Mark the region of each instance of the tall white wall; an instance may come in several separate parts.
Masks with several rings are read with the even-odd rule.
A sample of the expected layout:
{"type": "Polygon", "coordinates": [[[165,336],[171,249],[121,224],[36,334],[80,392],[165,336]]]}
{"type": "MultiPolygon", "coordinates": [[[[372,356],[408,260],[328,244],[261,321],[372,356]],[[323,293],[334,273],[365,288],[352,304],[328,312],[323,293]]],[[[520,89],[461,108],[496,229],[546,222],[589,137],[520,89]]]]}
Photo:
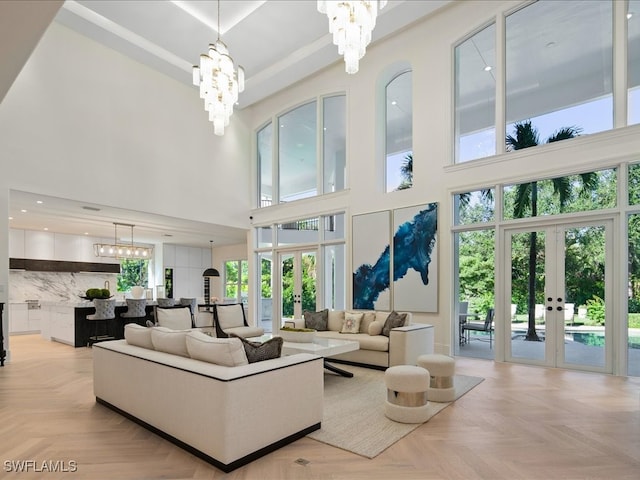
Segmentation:
{"type": "MultiPolygon", "coordinates": [[[[439,283],[438,313],[413,315],[418,322],[433,323],[436,327],[436,349],[449,352],[452,336],[453,280],[451,195],[455,192],[468,191],[501,182],[567,173],[609,165],[617,159],[640,158],[640,127],[634,126],[575,139],[571,141],[503,155],[462,165],[453,165],[453,105],[454,83],[453,48],[457,42],[502,12],[521,4],[513,1],[458,2],[396,35],[369,47],[356,75],[345,75],[342,61],[327,69],[251,107],[250,126],[254,131],[272,116],[318,95],[345,90],[347,97],[347,157],[349,190],[342,195],[296,202],[264,211],[258,209],[251,211],[254,225],[264,225],[284,219],[306,218],[313,213],[347,208],[349,227],[351,215],[434,202],[439,202],[439,271],[436,279],[439,283]],[[409,63],[413,71],[413,189],[385,194],[383,182],[383,123],[384,79],[388,80],[395,66],[409,63]]],[[[347,267],[350,268],[350,247],[347,267]]]]}

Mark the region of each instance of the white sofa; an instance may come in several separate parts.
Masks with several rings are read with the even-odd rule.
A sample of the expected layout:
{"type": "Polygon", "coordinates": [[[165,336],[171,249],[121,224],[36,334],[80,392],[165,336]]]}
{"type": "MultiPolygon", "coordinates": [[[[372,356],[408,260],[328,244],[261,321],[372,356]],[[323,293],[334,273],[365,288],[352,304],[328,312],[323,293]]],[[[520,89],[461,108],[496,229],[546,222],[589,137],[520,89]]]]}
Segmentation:
{"type": "Polygon", "coordinates": [[[228,472],[320,428],[323,412],[323,363],[320,357],[309,354],[298,354],[237,366],[224,366],[130,344],[123,340],[96,343],[93,348],[94,376],[94,390],[96,401],[118,412],[223,470],[228,472]]]}
{"type": "MultiPolygon", "coordinates": [[[[412,324],[412,312],[398,312],[406,315],[404,325],[390,330],[388,337],[377,332],[391,312],[375,311],[347,311],[347,313],[363,313],[363,318],[360,324],[359,333],[341,333],[345,316],[345,311],[339,310],[328,311],[327,331],[317,331],[317,337],[347,340],[357,340],[361,346],[358,350],[330,357],[332,361],[360,365],[382,369],[397,365],[417,365],[417,359],[420,355],[434,353],[434,327],[429,324],[412,324]],[[373,321],[376,325],[370,330],[373,321]]],[[[285,321],[285,326],[297,328],[307,328],[304,318],[285,321]]]]}

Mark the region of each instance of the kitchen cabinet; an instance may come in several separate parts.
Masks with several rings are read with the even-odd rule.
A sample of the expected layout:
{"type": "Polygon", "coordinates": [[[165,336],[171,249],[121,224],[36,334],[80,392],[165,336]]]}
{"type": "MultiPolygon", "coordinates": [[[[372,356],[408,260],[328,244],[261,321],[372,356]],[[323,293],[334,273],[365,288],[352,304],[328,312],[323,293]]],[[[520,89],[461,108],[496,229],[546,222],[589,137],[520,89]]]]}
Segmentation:
{"type": "Polygon", "coordinates": [[[53,340],[70,345],[74,346],[75,342],[74,313],[75,307],[71,306],[54,305],[49,307],[49,324],[50,328],[49,332],[51,340],[53,340]]]}
{"type": "Polygon", "coordinates": [[[29,331],[28,313],[27,304],[25,303],[11,303],[9,306],[9,334],[20,333],[24,333],[29,331]]]}

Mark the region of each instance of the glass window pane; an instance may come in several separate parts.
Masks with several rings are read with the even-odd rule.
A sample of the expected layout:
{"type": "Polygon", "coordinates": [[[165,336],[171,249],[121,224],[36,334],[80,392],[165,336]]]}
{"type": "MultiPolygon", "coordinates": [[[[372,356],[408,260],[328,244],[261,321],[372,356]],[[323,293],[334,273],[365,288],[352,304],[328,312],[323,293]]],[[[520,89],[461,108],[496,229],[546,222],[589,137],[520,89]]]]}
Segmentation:
{"type": "Polygon", "coordinates": [[[636,205],[640,204],[640,164],[634,164],[629,165],[628,182],[629,205],[636,205]]]}
{"type": "Polygon", "coordinates": [[[412,71],[407,71],[394,78],[386,87],[386,192],[410,188],[413,184],[412,130],[412,71]]]}
{"type": "Polygon", "coordinates": [[[323,217],[324,219],[324,240],[331,240],[342,239],[346,238],[345,231],[345,214],[337,214],[323,217]]]}
{"type": "Polygon", "coordinates": [[[640,0],[629,0],[628,5],[627,17],[628,25],[628,47],[627,51],[628,83],[628,125],[640,123],[640,0]]]}
{"type": "Polygon", "coordinates": [[[573,126],[583,134],[595,133],[613,128],[612,67],[612,2],[584,0],[537,1],[508,16],[506,22],[506,133],[513,134],[513,124],[528,120],[539,133],[539,143],[545,143],[557,130],[573,126]]]}
{"type": "Polygon", "coordinates": [[[455,49],[455,149],[456,163],[489,156],[496,154],[495,121],[495,97],[496,87],[494,70],[496,66],[495,51],[495,37],[496,33],[495,24],[492,24],[459,45],[455,49]]]}
{"type": "Polygon", "coordinates": [[[480,223],[493,221],[495,212],[494,189],[486,189],[456,195],[454,201],[456,206],[455,225],[464,225],[476,223],[480,223]]]}
{"type": "Polygon", "coordinates": [[[627,328],[628,336],[628,375],[635,376],[640,376],[640,214],[634,214],[629,216],[628,221],[628,248],[629,252],[628,256],[629,262],[628,268],[629,272],[628,285],[628,324],[627,328]]]}
{"type": "Polygon", "coordinates": [[[273,129],[272,123],[270,123],[257,132],[257,150],[260,179],[259,189],[259,203],[258,207],[263,207],[271,205],[273,197],[272,172],[273,168],[272,155],[273,129]]]}
{"type": "Polygon", "coordinates": [[[514,185],[504,186],[504,219],[526,218],[544,215],[589,211],[616,207],[617,172],[615,168],[594,172],[587,172],[582,174],[536,181],[514,185]]]}
{"type": "Polygon", "coordinates": [[[293,110],[279,117],[279,202],[282,203],[310,197],[317,195],[317,145],[316,137],[317,133],[316,102],[314,101],[293,110]]]}
{"type": "Polygon", "coordinates": [[[273,231],[271,227],[261,227],[257,229],[257,244],[258,248],[263,247],[269,247],[273,246],[273,231]]]}
{"type": "Polygon", "coordinates": [[[323,98],[323,193],[329,193],[344,190],[346,181],[346,98],[344,95],[323,98]]]}
{"type": "Polygon", "coordinates": [[[302,219],[277,225],[277,245],[286,245],[310,243],[319,241],[319,232],[318,228],[319,220],[318,218],[312,218],[308,219],[302,219]]]}
{"type": "Polygon", "coordinates": [[[323,271],[324,281],[324,308],[328,308],[334,310],[343,310],[346,306],[346,293],[345,244],[324,247],[324,267],[323,271]]]}

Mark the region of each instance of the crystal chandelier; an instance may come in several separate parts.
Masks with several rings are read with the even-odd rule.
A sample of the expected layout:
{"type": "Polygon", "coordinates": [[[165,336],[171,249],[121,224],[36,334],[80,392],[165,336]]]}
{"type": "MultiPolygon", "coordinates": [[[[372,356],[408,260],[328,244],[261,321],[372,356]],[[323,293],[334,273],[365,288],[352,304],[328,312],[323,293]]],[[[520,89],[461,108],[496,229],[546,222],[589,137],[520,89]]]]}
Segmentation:
{"type": "Polygon", "coordinates": [[[114,222],[114,227],[115,231],[113,244],[101,244],[103,243],[94,244],[94,252],[97,257],[125,258],[130,259],[151,259],[153,252],[153,247],[149,247],[141,245],[135,245],[133,239],[133,227],[136,225],[114,222]],[[118,242],[117,230],[118,226],[130,227],[131,231],[131,243],[122,243],[118,242]]]}
{"type": "Polygon", "coordinates": [[[333,35],[333,43],[338,46],[338,53],[344,56],[346,73],[353,74],[357,72],[359,67],[359,60],[365,55],[366,47],[371,42],[371,34],[375,26],[378,10],[386,6],[387,0],[377,0],[367,1],[363,0],[345,1],[318,0],[317,5],[318,11],[327,15],[329,20],[329,30],[333,35]]]}
{"type": "Polygon", "coordinates": [[[200,66],[193,66],[193,84],[200,87],[200,98],[204,100],[204,108],[209,114],[209,120],[214,124],[214,134],[223,136],[225,127],[229,125],[229,120],[233,112],[234,105],[238,100],[238,94],[244,90],[244,69],[239,65],[236,72],[233,60],[229,54],[227,46],[220,38],[220,1],[218,0],[217,8],[218,12],[218,26],[217,31],[218,37],[215,44],[210,44],[208,54],[200,54],[200,66]]]}

